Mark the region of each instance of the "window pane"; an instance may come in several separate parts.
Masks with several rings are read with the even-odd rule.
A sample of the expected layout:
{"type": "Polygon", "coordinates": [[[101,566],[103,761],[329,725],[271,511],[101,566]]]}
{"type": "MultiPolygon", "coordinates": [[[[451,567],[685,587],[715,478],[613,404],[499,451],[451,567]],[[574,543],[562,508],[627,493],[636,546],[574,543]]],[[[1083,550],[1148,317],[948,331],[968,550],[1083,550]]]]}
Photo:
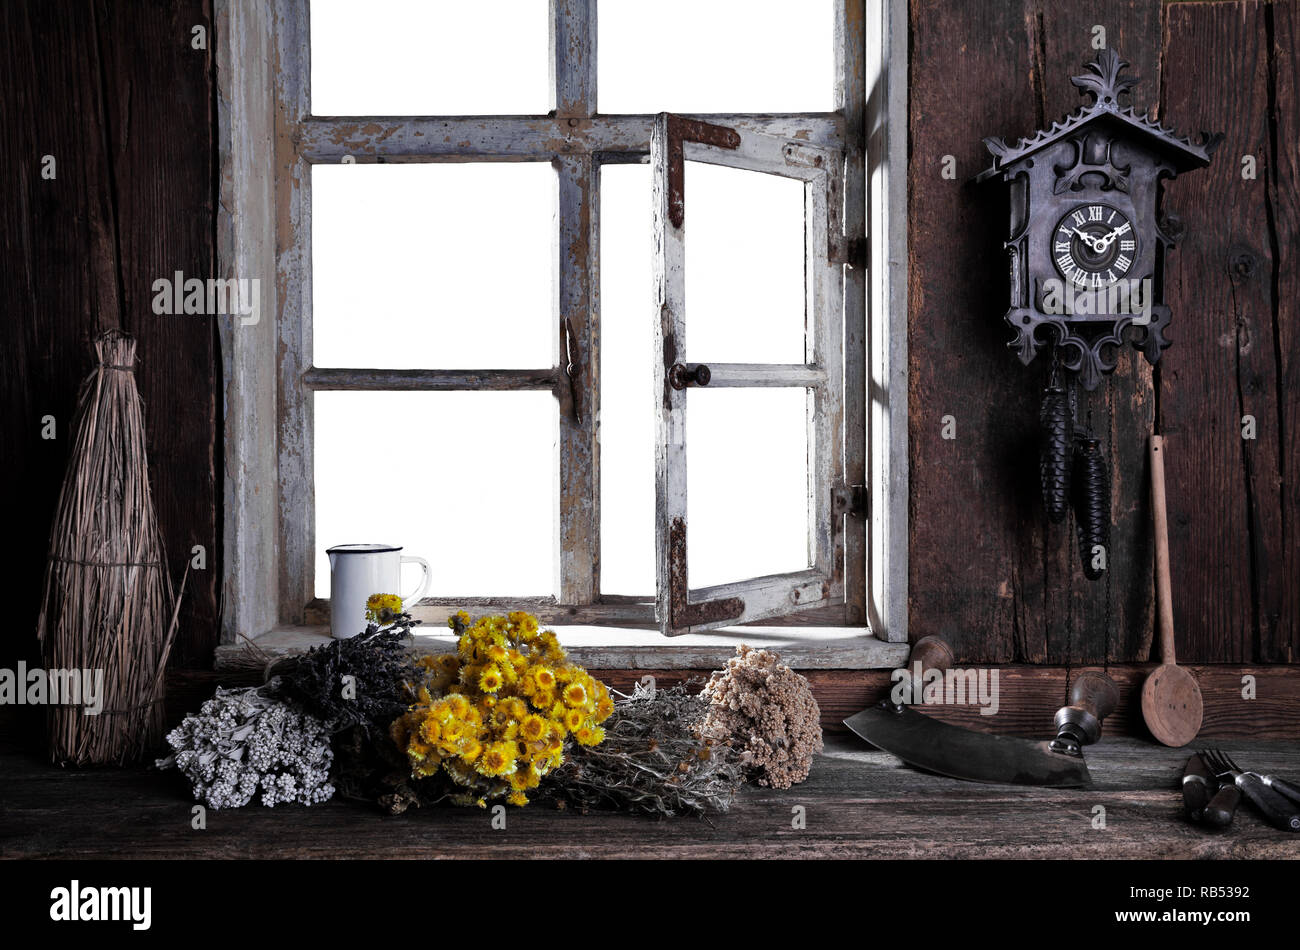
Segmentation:
{"type": "Polygon", "coordinates": [[[652,358],[654,347],[655,292],[652,263],[654,253],[650,167],[642,165],[607,165],[600,168],[601,234],[600,246],[601,360],[600,462],[601,466],[601,589],[603,593],[653,597],[655,586],[655,407],[652,358]]]}
{"type": "Polygon", "coordinates": [[[553,208],[557,179],[546,163],[485,164],[365,164],[315,165],[312,172],[313,342],[315,365],[378,368],[534,368],[552,366],[552,280],[553,208]]]}
{"type": "Polygon", "coordinates": [[[804,187],[801,181],[756,172],[687,161],[685,168],[686,184],[685,290],[687,359],[694,362],[805,362],[805,266],[804,187]]]}
{"type": "MultiPolygon", "coordinates": [[[[429,560],[433,579],[427,596],[553,595],[557,464],[553,448],[558,417],[554,396],[546,392],[320,392],[315,395],[316,594],[329,597],[329,564],[324,550],[337,544],[379,542],[403,545],[406,553],[429,560]]],[[[404,573],[408,594],[416,580],[404,573]]]]}
{"type": "Polygon", "coordinates": [[[808,473],[812,464],[812,449],[807,438],[807,389],[718,389],[694,388],[687,390],[686,439],[687,443],[688,583],[692,589],[764,575],[802,570],[809,568],[808,473]]]}
{"type": "Polygon", "coordinates": [[[606,0],[598,5],[598,103],[602,113],[713,112],[804,112],[834,110],[833,1],[825,0],[657,0],[653,3],[606,0]]]}
{"type": "Polygon", "coordinates": [[[549,76],[548,4],[539,0],[495,0],[491,3],[429,2],[425,0],[311,0],[311,98],[313,114],[325,116],[368,115],[420,115],[545,114],[550,108],[549,76]]]}

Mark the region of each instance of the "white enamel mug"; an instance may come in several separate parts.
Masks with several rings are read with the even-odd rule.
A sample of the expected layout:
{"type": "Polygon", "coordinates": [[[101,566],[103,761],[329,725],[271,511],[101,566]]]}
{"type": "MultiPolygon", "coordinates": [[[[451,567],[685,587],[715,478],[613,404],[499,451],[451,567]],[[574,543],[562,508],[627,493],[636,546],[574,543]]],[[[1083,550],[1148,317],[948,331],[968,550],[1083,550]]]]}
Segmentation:
{"type": "Polygon", "coordinates": [[[418,557],[401,555],[402,546],[370,543],[338,545],[327,549],[331,570],[331,636],[342,639],[350,638],[364,632],[367,625],[365,614],[366,602],[371,595],[381,593],[398,594],[401,586],[401,566],[405,563],[418,564],[422,570],[422,581],[413,593],[402,595],[403,604],[408,607],[422,597],[429,586],[431,574],[428,562],[418,557]]]}

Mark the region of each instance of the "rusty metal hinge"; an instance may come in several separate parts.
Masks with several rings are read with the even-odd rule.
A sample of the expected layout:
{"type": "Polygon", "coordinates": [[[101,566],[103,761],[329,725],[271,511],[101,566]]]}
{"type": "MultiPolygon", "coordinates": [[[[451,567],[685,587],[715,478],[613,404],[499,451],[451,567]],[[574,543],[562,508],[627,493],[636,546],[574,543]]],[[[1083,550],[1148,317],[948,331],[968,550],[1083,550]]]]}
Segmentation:
{"type": "Polygon", "coordinates": [[[847,515],[865,520],[870,515],[870,493],[865,485],[840,485],[833,490],[833,512],[836,516],[847,515]]]}
{"type": "Polygon", "coordinates": [[[865,270],[869,267],[870,247],[870,239],[866,236],[852,238],[844,238],[838,241],[838,251],[834,263],[846,264],[858,270],[865,270]]]}

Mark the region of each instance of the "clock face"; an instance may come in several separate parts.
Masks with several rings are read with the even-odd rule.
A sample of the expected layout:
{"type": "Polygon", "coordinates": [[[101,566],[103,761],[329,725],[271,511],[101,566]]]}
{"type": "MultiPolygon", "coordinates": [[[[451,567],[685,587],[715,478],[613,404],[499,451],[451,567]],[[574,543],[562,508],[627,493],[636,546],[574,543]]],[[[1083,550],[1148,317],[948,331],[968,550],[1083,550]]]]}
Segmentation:
{"type": "Polygon", "coordinates": [[[1121,212],[1106,204],[1089,203],[1076,206],[1061,218],[1052,235],[1052,256],[1057,269],[1063,277],[1080,287],[1099,287],[1127,277],[1134,264],[1139,249],[1131,221],[1121,212]]]}

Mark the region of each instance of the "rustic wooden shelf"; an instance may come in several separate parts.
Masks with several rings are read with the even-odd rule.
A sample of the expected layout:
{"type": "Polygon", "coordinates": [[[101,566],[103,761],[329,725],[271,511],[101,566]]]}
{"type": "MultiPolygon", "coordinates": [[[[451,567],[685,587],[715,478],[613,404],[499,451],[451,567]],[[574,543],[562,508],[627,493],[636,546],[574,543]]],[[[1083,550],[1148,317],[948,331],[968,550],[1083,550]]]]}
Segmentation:
{"type": "MultiPolygon", "coordinates": [[[[730,813],[707,822],[689,818],[661,822],[617,813],[558,811],[542,802],[508,812],[506,830],[492,830],[490,811],[445,807],[417,810],[389,819],[362,803],[335,801],[316,807],[249,807],[234,811],[209,811],[206,831],[191,830],[191,804],[181,778],[144,769],[72,771],[51,767],[7,741],[0,744],[0,853],[11,858],[358,858],[531,857],[726,858],[791,857],[922,858],[1300,858],[1300,837],[1273,830],[1244,807],[1229,832],[1210,832],[1181,817],[1180,776],[1187,753],[1135,739],[1107,739],[1086,753],[1096,786],[1086,790],[1052,790],[972,784],[915,772],[893,757],[847,737],[830,737],[807,782],[787,791],[748,787],[730,813]],[[806,831],[791,828],[793,807],[806,808],[806,831]],[[1105,807],[1106,828],[1093,828],[1095,806],[1105,807]]],[[[1236,741],[1228,747],[1235,759],[1254,768],[1294,776],[1300,774],[1300,748],[1296,744],[1236,741]]]]}

